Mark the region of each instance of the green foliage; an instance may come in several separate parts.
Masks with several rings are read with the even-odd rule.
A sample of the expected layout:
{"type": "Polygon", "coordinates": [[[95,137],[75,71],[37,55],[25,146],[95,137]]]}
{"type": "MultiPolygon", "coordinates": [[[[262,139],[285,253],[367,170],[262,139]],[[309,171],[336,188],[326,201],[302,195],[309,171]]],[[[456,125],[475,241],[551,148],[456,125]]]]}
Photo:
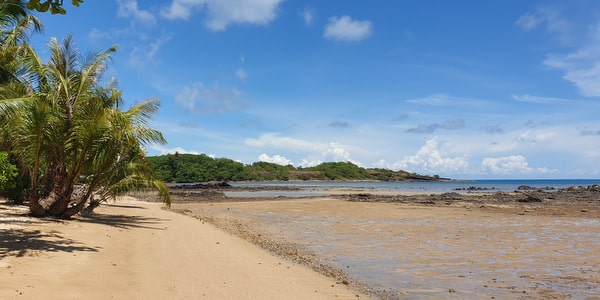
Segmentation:
{"type": "Polygon", "coordinates": [[[31,47],[20,59],[24,73],[15,81],[8,81],[0,94],[0,147],[16,159],[23,177],[29,180],[27,198],[31,214],[35,216],[51,216],[67,218],[81,211],[87,203],[94,205],[128,191],[155,188],[166,203],[170,203],[167,187],[154,177],[154,172],[147,162],[143,148],[147,143],[166,143],[160,132],[148,127],[151,116],[158,111],[159,104],[157,99],[149,99],[138,102],[127,110],[122,110],[122,94],[111,79],[105,83],[102,78],[108,60],[117,47],[110,47],[104,51],[92,54],[88,57],[82,56],[70,36],[60,42],[53,37],[49,44],[50,59],[46,64],[31,47]]]}
{"type": "Polygon", "coordinates": [[[184,183],[197,182],[236,180],[243,171],[243,164],[226,158],[215,159],[203,154],[200,155],[175,153],[161,156],[147,157],[148,160],[154,169],[158,179],[167,182],[173,182],[184,183]]]}
{"type": "Polygon", "coordinates": [[[6,191],[15,187],[15,180],[18,174],[17,167],[9,161],[7,152],[0,152],[0,193],[4,193],[6,191]]]}
{"type": "MultiPolygon", "coordinates": [[[[27,9],[37,11],[42,13],[49,12],[52,14],[66,14],[66,10],[63,6],[63,0],[27,0],[26,5],[27,9]]],[[[23,4],[23,0],[0,0],[0,4],[23,4]]],[[[72,0],[71,3],[73,6],[78,7],[85,1],[83,0],[72,0]]]]}
{"type": "Polygon", "coordinates": [[[367,170],[356,165],[350,162],[327,162],[319,165],[315,167],[309,168],[310,169],[322,172],[326,179],[331,180],[347,180],[351,179],[356,180],[369,180],[374,178],[371,175],[367,170]]]}
{"type": "Polygon", "coordinates": [[[413,174],[403,171],[395,171],[383,169],[366,169],[349,162],[326,162],[314,167],[306,168],[296,168],[291,165],[284,166],[267,162],[256,162],[250,165],[246,165],[226,158],[212,158],[204,154],[197,155],[193,154],[182,154],[177,153],[147,158],[155,172],[158,179],[166,182],[183,183],[217,181],[277,181],[300,180],[373,180],[388,181],[419,180],[423,181],[434,180],[434,177],[413,174]]]}

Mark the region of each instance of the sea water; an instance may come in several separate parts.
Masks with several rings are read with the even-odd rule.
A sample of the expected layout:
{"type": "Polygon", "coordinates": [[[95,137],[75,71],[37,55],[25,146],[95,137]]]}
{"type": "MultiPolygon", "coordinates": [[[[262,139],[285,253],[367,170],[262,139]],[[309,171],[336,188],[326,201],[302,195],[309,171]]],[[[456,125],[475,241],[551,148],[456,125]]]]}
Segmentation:
{"type": "Polygon", "coordinates": [[[300,189],[297,191],[281,190],[277,191],[239,192],[226,192],[226,196],[245,197],[279,197],[283,196],[288,197],[322,196],[324,190],[334,188],[338,189],[359,190],[362,192],[414,192],[435,193],[458,192],[472,190],[479,192],[511,192],[516,190],[523,185],[539,189],[554,188],[554,190],[566,188],[573,186],[581,186],[585,187],[596,184],[600,184],[600,179],[520,179],[518,180],[472,180],[428,182],[391,182],[369,181],[276,181],[254,182],[235,182],[229,183],[235,187],[267,187],[271,186],[276,188],[286,186],[300,189]]]}

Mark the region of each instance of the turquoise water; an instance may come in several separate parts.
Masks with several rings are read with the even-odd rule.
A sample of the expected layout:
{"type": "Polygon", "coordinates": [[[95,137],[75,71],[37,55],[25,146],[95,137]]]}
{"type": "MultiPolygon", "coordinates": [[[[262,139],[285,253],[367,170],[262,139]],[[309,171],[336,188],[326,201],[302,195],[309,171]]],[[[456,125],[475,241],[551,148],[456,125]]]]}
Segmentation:
{"type": "Polygon", "coordinates": [[[324,189],[331,188],[337,188],[360,189],[376,191],[395,192],[423,192],[440,193],[458,191],[472,187],[483,189],[483,191],[496,192],[496,191],[509,192],[516,190],[519,186],[524,185],[530,186],[536,188],[542,188],[551,187],[558,189],[574,186],[582,186],[586,187],[589,185],[600,184],[600,179],[543,179],[533,180],[476,180],[462,181],[440,182],[398,182],[344,181],[284,181],[262,182],[232,182],[231,185],[239,187],[266,186],[288,186],[297,187],[303,190],[313,191],[317,192],[324,189]]]}

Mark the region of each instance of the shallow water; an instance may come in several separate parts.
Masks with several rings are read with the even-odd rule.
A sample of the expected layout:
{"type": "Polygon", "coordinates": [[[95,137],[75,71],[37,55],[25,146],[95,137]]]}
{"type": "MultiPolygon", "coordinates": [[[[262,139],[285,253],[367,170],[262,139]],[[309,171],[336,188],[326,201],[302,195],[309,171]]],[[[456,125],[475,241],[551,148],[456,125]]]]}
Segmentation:
{"type": "Polygon", "coordinates": [[[300,206],[271,208],[267,205],[250,207],[239,204],[226,204],[236,219],[252,218],[273,236],[284,238],[316,254],[325,264],[332,265],[371,287],[386,298],[393,299],[453,298],[468,299],[546,299],[586,299],[600,294],[600,220],[592,218],[574,218],[546,216],[528,216],[474,213],[468,210],[438,209],[428,212],[426,207],[414,214],[392,204],[352,204],[337,201],[333,207],[321,206],[322,210],[304,209],[300,206]],[[365,205],[361,213],[346,214],[339,205],[365,205]],[[390,213],[394,208],[398,213],[390,213]]]}
{"type": "MultiPolygon", "coordinates": [[[[238,187],[271,186],[278,187],[283,186],[300,188],[303,192],[314,193],[318,193],[331,188],[355,190],[360,190],[363,192],[413,192],[440,193],[460,191],[466,191],[471,187],[475,188],[479,192],[495,192],[499,191],[506,192],[511,192],[516,190],[519,186],[523,185],[542,189],[548,187],[552,187],[556,189],[567,188],[573,186],[582,186],[586,187],[590,185],[600,184],[600,179],[577,179],[559,180],[555,179],[549,180],[476,180],[460,181],[438,182],[390,182],[368,181],[293,181],[251,182],[232,182],[231,185],[238,187]]],[[[276,196],[287,196],[290,191],[277,191],[276,196]]],[[[290,198],[294,195],[289,194],[290,198]]]]}

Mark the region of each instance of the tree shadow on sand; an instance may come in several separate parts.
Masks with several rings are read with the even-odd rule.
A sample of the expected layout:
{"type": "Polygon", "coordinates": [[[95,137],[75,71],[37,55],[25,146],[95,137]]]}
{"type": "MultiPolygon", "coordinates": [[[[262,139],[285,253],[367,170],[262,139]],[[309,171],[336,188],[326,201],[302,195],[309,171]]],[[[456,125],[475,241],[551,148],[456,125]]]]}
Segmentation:
{"type": "Polygon", "coordinates": [[[140,228],[149,229],[160,230],[164,230],[166,226],[162,225],[165,221],[168,221],[168,219],[162,219],[158,218],[133,215],[107,214],[99,214],[95,213],[85,217],[79,217],[76,221],[87,223],[91,223],[104,225],[116,227],[122,229],[140,228]]]}
{"type": "Polygon", "coordinates": [[[16,229],[10,229],[2,230],[0,237],[0,259],[11,256],[21,257],[26,256],[35,256],[40,252],[71,252],[90,251],[95,252],[99,251],[100,247],[90,247],[71,239],[66,238],[55,231],[45,232],[38,230],[30,230],[18,228],[16,229]]]}
{"type": "MultiPolygon", "coordinates": [[[[36,256],[43,252],[72,252],[89,251],[96,252],[100,251],[103,247],[89,246],[75,240],[66,237],[59,232],[54,230],[45,231],[28,229],[27,226],[31,224],[51,222],[62,223],[67,222],[80,223],[91,223],[101,225],[116,227],[122,229],[141,228],[155,230],[163,230],[167,227],[161,225],[168,219],[129,215],[99,214],[93,214],[87,217],[78,217],[69,221],[45,218],[41,219],[33,218],[29,216],[21,211],[16,212],[5,207],[0,207],[0,224],[7,228],[0,227],[0,260],[6,257],[13,257],[36,256]]],[[[131,209],[145,209],[144,207],[130,206],[119,206],[131,209]]]]}

